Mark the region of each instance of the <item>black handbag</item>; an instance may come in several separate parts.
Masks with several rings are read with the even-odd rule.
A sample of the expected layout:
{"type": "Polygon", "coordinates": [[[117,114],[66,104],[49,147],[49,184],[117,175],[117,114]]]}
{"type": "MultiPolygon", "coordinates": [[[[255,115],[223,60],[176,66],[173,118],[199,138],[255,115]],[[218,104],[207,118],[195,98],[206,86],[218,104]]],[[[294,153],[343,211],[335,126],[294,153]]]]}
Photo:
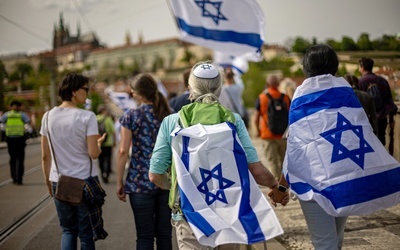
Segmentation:
{"type": "MultiPolygon", "coordinates": [[[[51,139],[49,126],[48,125],[48,118],[50,110],[46,117],[47,129],[47,133],[49,140],[51,149],[53,154],[54,160],[59,178],[58,182],[56,187],[55,198],[60,201],[68,204],[77,206],[77,205],[81,204],[82,200],[83,200],[85,181],[77,178],[60,174],[56,158],[51,139]]],[[[90,162],[90,176],[92,171],[92,162],[89,156],[90,162]]]]}

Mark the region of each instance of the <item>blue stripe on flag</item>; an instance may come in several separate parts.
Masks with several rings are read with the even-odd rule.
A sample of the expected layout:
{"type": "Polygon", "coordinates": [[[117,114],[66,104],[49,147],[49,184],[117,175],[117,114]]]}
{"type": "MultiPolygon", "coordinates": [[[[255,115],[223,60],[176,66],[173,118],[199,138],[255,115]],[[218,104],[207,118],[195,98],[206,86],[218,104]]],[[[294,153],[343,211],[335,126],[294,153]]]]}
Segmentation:
{"type": "MultiPolygon", "coordinates": [[[[188,222],[192,223],[193,224],[203,232],[207,237],[213,233],[215,232],[214,228],[209,224],[205,218],[198,213],[194,211],[194,209],[189,201],[183,191],[179,188],[181,199],[181,206],[185,211],[185,216],[188,222]]],[[[187,170],[189,171],[189,161],[190,155],[188,149],[189,144],[190,140],[190,137],[184,136],[182,136],[182,154],[181,158],[182,162],[187,170]]]]}
{"type": "Polygon", "coordinates": [[[256,215],[252,209],[250,205],[250,189],[249,172],[248,165],[245,153],[243,149],[236,139],[236,128],[232,123],[228,122],[227,123],[232,130],[232,135],[234,139],[234,143],[233,147],[236,163],[237,169],[239,173],[241,183],[242,191],[242,196],[240,204],[239,213],[239,219],[243,227],[246,232],[248,239],[248,244],[251,244],[265,240],[265,236],[261,229],[256,215]]]}
{"type": "Polygon", "coordinates": [[[185,208],[185,216],[186,220],[194,225],[200,230],[208,237],[215,232],[214,228],[212,227],[202,215],[194,211],[194,210],[192,206],[184,193],[179,187],[181,203],[182,208],[185,208]]]}
{"type": "Polygon", "coordinates": [[[322,110],[326,109],[346,107],[355,108],[360,108],[362,107],[355,94],[353,89],[349,87],[338,87],[324,90],[301,96],[294,99],[290,107],[289,124],[292,124],[301,119],[305,117],[313,114],[322,110]]]}
{"type": "Polygon", "coordinates": [[[188,150],[188,146],[190,141],[190,138],[186,136],[182,136],[182,152],[181,159],[185,166],[188,171],[189,171],[189,162],[190,154],[188,150]]]}
{"type": "Polygon", "coordinates": [[[400,165],[399,167],[383,172],[355,179],[332,185],[325,189],[320,191],[316,190],[306,183],[291,183],[291,188],[300,195],[308,192],[311,190],[324,196],[331,201],[332,204],[336,209],[357,204],[384,197],[393,193],[400,192],[400,181],[397,179],[400,174],[400,165]]]}
{"type": "Polygon", "coordinates": [[[260,35],[256,33],[241,33],[233,31],[225,30],[227,31],[221,30],[215,30],[209,29],[199,26],[192,26],[188,24],[183,20],[178,17],[176,17],[178,27],[187,33],[191,35],[196,37],[200,37],[208,40],[212,40],[220,42],[231,42],[240,44],[244,44],[257,48],[255,49],[260,49],[263,43],[260,35]]]}

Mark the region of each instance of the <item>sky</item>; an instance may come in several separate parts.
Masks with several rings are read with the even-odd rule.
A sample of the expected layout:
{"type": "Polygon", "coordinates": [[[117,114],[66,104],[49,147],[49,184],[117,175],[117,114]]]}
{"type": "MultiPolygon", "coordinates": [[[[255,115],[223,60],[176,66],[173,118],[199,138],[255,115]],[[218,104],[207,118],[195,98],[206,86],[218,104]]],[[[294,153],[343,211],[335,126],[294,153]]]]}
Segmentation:
{"type": "MultiPolygon", "coordinates": [[[[101,43],[106,44],[109,48],[123,45],[126,34],[130,33],[133,43],[138,41],[139,33],[143,34],[144,41],[153,41],[172,38],[178,38],[178,33],[166,0],[0,0],[0,55],[6,55],[12,53],[33,53],[52,49],[52,37],[55,24],[59,24],[59,14],[63,12],[64,24],[69,25],[70,34],[74,36],[77,32],[77,22],[80,23],[82,34],[92,31],[96,33],[101,43]]],[[[340,40],[344,36],[348,36],[356,40],[362,32],[368,33],[371,39],[379,38],[384,34],[394,35],[400,33],[400,0],[300,0],[257,0],[265,15],[265,43],[287,45],[290,40],[298,36],[311,40],[315,36],[320,43],[329,38],[340,40]]],[[[240,0],[225,0],[229,1],[242,1],[240,0]]]]}

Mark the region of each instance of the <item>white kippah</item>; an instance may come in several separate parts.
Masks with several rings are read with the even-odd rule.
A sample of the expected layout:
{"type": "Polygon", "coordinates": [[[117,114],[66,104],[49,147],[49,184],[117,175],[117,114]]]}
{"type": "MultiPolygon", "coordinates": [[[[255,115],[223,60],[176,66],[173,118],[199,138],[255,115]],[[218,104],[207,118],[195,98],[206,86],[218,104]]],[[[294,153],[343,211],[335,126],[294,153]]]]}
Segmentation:
{"type": "Polygon", "coordinates": [[[213,65],[212,64],[208,64],[204,63],[206,64],[201,64],[196,67],[193,72],[193,73],[196,77],[203,78],[207,78],[211,79],[217,77],[219,73],[218,69],[213,65]]]}

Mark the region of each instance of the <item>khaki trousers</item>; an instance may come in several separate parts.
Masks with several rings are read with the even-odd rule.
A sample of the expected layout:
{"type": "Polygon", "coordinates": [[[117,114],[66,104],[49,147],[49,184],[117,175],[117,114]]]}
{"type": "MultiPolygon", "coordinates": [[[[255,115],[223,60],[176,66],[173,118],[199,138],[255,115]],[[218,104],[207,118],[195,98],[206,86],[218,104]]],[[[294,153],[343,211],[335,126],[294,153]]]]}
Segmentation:
{"type": "Polygon", "coordinates": [[[286,145],[287,143],[285,139],[263,139],[262,147],[263,149],[263,155],[266,161],[267,161],[265,165],[267,167],[278,181],[280,177],[282,172],[283,161],[285,156],[286,149],[286,145]]]}

